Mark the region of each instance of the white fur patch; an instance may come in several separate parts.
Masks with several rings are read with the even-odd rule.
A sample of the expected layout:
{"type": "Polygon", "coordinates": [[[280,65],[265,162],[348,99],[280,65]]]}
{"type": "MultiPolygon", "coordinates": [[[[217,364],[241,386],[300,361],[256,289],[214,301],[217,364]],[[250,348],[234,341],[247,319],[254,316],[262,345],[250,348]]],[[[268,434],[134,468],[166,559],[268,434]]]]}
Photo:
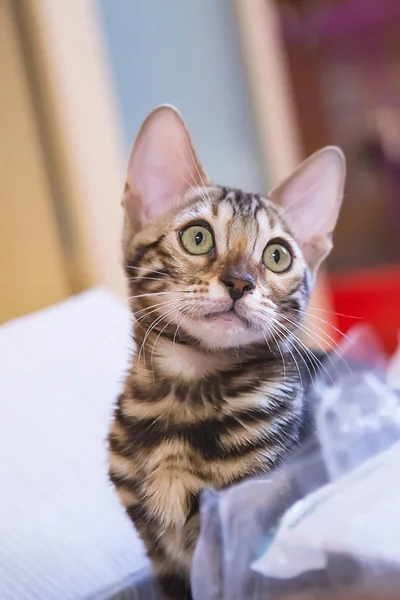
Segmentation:
{"type": "Polygon", "coordinates": [[[157,362],[160,369],[168,375],[189,379],[203,377],[219,368],[226,366],[225,362],[216,360],[215,355],[213,355],[193,349],[188,346],[183,346],[179,344],[175,344],[171,345],[170,341],[163,340],[158,343],[158,356],[159,360],[157,362]]]}
{"type": "Polygon", "coordinates": [[[204,319],[203,321],[185,320],[184,327],[186,331],[210,349],[242,347],[255,342],[261,341],[264,339],[261,331],[249,330],[246,325],[233,315],[223,315],[220,317],[209,319],[204,319]]]}

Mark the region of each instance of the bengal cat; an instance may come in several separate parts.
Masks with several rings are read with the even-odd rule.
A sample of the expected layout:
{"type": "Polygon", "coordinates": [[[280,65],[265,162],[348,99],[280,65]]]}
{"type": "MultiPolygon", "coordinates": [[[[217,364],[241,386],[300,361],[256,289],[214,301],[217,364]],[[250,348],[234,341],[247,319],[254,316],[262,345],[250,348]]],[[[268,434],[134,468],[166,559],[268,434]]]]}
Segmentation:
{"type": "Polygon", "coordinates": [[[152,112],[141,127],[130,156],[123,202],[125,213],[123,253],[134,323],[135,354],[114,414],[109,436],[109,473],[123,506],[143,539],[163,593],[169,599],[182,600],[191,598],[189,581],[192,556],[199,529],[199,494],[207,487],[221,488],[276,466],[297,441],[302,420],[305,371],[300,357],[308,352],[296,333],[301,326],[318,267],[332,247],[332,236],[342,200],[346,164],[339,148],[325,147],[302,164],[283,184],[266,196],[212,184],[197,159],[189,133],[177,110],[163,105],[152,112]]]}

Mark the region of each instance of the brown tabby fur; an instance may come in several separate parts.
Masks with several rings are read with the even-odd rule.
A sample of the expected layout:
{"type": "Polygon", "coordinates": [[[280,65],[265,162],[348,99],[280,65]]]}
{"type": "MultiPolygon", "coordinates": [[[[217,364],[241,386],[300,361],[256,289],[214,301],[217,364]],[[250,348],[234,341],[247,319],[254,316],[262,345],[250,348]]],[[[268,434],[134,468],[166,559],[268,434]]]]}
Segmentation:
{"type": "Polygon", "coordinates": [[[123,252],[134,320],[135,355],[115,411],[109,437],[109,474],[122,503],[144,542],[165,598],[183,600],[191,598],[189,581],[192,557],[199,530],[199,496],[206,487],[222,488],[276,466],[297,442],[303,419],[306,372],[315,369],[316,362],[296,335],[303,318],[317,267],[332,247],[331,236],[340,207],[344,176],[344,160],[338,148],[326,148],[313,156],[267,198],[234,189],[211,185],[198,161],[183,119],[171,106],[158,107],[144,122],[131,153],[124,199],[125,217],[123,252]],[[183,244],[182,231],[195,223],[211,231],[214,241],[207,254],[191,254],[183,244]],[[273,242],[285,246],[294,260],[284,272],[277,273],[274,265],[265,266],[264,249],[273,242]]]}
{"type": "MultiPolygon", "coordinates": [[[[279,348],[272,338],[268,345],[257,343],[240,348],[210,352],[174,324],[168,324],[172,311],[154,306],[154,301],[176,284],[185,291],[182,295],[191,310],[207,292],[210,281],[219,277],[223,270],[247,256],[256,279],[265,278],[265,269],[252,259],[252,252],[265,221],[291,244],[295,243],[275,207],[266,199],[239,191],[216,187],[208,190],[207,201],[192,193],[178,213],[161,225],[136,237],[123,248],[134,314],[138,315],[134,336],[140,355],[135,357],[117,406],[110,434],[110,476],[122,502],[145,542],[148,552],[165,593],[172,598],[189,598],[188,579],[192,555],[199,528],[198,509],[199,492],[209,486],[222,488],[253,474],[268,470],[277,464],[296,442],[302,413],[302,375],[295,358],[296,349],[279,348]],[[200,217],[214,224],[225,238],[226,252],[220,259],[204,258],[202,268],[194,271],[193,258],[170,246],[165,232],[200,217]],[[173,365],[182,362],[182,368],[173,365]]],[[[308,271],[304,268],[285,279],[285,283],[270,281],[273,302],[279,309],[279,320],[288,331],[300,322],[308,301],[308,271]]],[[[276,340],[288,334],[277,328],[276,340]]]]}

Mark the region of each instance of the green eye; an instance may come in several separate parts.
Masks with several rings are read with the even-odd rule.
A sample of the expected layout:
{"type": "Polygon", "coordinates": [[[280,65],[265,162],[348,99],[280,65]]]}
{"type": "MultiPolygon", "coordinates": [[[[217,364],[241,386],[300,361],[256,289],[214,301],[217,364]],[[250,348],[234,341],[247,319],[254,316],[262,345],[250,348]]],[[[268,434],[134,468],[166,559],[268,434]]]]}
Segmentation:
{"type": "Polygon", "coordinates": [[[266,267],[270,270],[275,273],[282,273],[288,270],[291,266],[293,261],[292,256],[290,252],[287,247],[282,244],[278,243],[270,243],[265,249],[263,255],[263,262],[266,267]]]}
{"type": "Polygon", "coordinates": [[[186,251],[193,255],[202,255],[210,253],[214,248],[214,241],[213,236],[210,230],[204,226],[200,225],[192,225],[180,232],[180,238],[182,245],[186,251]]]}

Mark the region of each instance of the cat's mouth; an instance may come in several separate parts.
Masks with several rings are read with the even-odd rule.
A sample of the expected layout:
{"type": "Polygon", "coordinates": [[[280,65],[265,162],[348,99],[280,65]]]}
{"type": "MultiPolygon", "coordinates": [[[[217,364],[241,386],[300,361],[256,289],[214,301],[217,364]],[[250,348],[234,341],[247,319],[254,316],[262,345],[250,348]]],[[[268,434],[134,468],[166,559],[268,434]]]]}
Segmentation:
{"type": "Polygon", "coordinates": [[[216,318],[227,315],[235,315],[239,318],[240,318],[236,311],[235,310],[234,303],[230,308],[222,310],[216,311],[212,311],[205,314],[204,317],[208,319],[216,318]]]}
{"type": "Polygon", "coordinates": [[[235,303],[233,303],[231,307],[227,309],[218,311],[210,312],[206,314],[203,318],[210,320],[222,319],[228,322],[239,322],[249,328],[250,324],[243,316],[239,314],[235,307],[235,303]]]}
{"type": "Polygon", "coordinates": [[[235,347],[259,341],[263,339],[263,331],[256,322],[249,320],[253,317],[251,309],[245,303],[241,302],[237,305],[233,306],[231,303],[225,302],[225,306],[215,303],[212,310],[212,306],[205,307],[199,306],[204,309],[198,312],[195,316],[190,315],[183,325],[188,334],[195,338],[200,339],[205,346],[211,348],[209,349],[235,347]]]}

